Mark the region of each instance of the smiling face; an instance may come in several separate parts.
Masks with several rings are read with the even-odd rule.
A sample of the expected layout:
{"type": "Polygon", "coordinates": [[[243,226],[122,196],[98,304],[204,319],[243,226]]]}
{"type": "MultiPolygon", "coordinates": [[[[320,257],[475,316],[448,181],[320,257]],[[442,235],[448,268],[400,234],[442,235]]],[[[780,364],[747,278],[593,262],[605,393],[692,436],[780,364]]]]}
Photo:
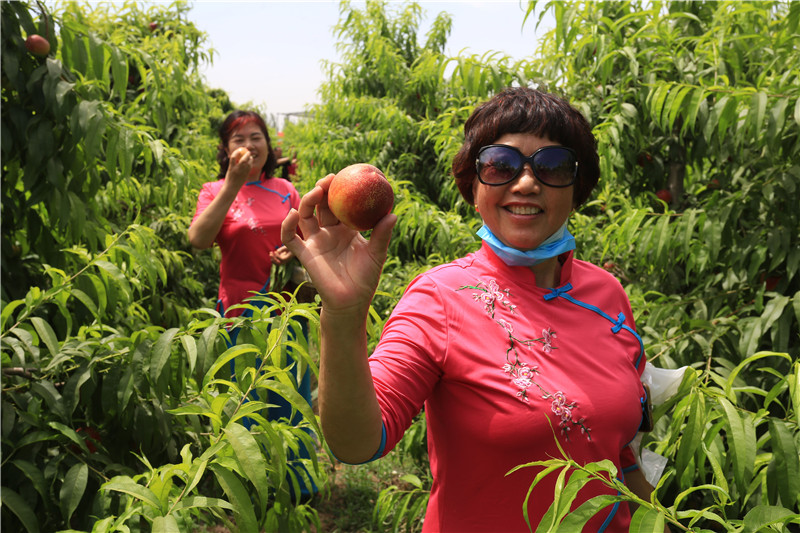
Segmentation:
{"type": "MultiPolygon", "coordinates": [[[[476,178],[473,183],[473,192],[476,206],[485,223],[496,237],[505,244],[522,251],[533,250],[557,231],[565,222],[573,209],[574,185],[562,188],[549,187],[538,181],[527,163],[522,172],[510,183],[500,186],[491,186],[483,184],[476,178]]],[[[503,144],[517,148],[526,156],[530,155],[540,148],[559,144],[529,133],[514,133],[503,135],[491,144],[503,144]]]]}
{"type": "Polygon", "coordinates": [[[244,147],[250,152],[253,157],[253,166],[248,176],[257,178],[260,174],[269,154],[268,144],[265,136],[259,125],[254,122],[248,122],[233,131],[227,144],[226,151],[229,157],[237,148],[244,147]]]}

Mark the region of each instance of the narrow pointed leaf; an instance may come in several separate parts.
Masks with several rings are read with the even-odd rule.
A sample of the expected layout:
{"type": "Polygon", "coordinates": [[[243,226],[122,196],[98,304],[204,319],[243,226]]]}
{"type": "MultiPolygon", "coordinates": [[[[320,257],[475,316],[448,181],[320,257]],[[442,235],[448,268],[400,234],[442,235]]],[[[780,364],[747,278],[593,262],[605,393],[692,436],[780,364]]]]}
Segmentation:
{"type": "Polygon", "coordinates": [[[79,504],[85,492],[88,480],[88,466],[82,462],[74,465],[68,470],[59,492],[59,499],[63,516],[66,523],[69,523],[72,516],[79,504]]]}

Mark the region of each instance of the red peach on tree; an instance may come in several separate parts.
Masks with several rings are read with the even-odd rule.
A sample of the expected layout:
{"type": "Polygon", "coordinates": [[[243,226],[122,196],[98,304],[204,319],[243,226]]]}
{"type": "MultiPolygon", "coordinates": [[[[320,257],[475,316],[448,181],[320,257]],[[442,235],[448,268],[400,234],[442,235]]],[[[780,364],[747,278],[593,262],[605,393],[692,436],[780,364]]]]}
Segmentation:
{"type": "Polygon", "coordinates": [[[656,196],[661,200],[668,204],[672,202],[672,195],[669,190],[665,189],[661,189],[656,192],[656,196]]]}
{"type": "Polygon", "coordinates": [[[50,44],[46,38],[36,34],[30,34],[25,41],[25,48],[31,53],[38,56],[47,56],[50,51],[50,44]]]}

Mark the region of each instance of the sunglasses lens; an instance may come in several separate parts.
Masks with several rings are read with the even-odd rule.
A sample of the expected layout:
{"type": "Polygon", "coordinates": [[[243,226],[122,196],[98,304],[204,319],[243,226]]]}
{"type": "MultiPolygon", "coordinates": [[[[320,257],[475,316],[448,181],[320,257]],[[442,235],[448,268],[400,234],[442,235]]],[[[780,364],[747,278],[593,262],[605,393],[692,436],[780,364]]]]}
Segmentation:
{"type": "Polygon", "coordinates": [[[512,149],[500,146],[490,146],[481,151],[478,158],[478,173],[482,182],[488,184],[503,184],[512,181],[522,166],[522,160],[520,154],[516,151],[512,149]]]}
{"type": "Polygon", "coordinates": [[[548,147],[536,153],[532,166],[536,177],[542,182],[548,185],[559,187],[570,185],[574,181],[576,173],[576,161],[572,152],[566,148],[558,147],[548,147]]]}

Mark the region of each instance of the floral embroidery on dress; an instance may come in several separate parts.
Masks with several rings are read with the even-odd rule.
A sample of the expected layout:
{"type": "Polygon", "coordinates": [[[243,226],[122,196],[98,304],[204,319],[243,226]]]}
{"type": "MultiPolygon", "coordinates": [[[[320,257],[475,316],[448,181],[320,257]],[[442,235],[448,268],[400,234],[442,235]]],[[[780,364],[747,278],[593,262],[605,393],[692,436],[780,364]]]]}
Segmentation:
{"type": "Polygon", "coordinates": [[[529,389],[535,388],[544,400],[551,400],[551,410],[560,420],[559,425],[562,434],[569,440],[570,432],[573,426],[579,427],[588,440],[591,440],[590,429],[584,424],[585,418],[573,419],[573,411],[578,407],[577,402],[569,401],[561,390],[551,393],[536,381],[536,376],[541,374],[538,365],[531,366],[520,360],[519,346],[530,348],[539,345],[544,354],[549,354],[558,347],[553,344],[558,335],[549,327],[542,329],[542,336],[534,339],[521,339],[515,336],[513,324],[505,318],[494,318],[499,305],[507,309],[512,315],[516,314],[517,306],[510,303],[510,289],[501,289],[495,280],[491,279],[487,283],[480,281],[474,285],[465,285],[456,290],[472,289],[480,291],[472,294],[473,300],[483,304],[484,310],[490,318],[503,329],[508,336],[509,344],[505,354],[506,361],[501,370],[508,375],[512,384],[517,388],[516,395],[521,401],[529,402],[529,389]]]}
{"type": "Polygon", "coordinates": [[[483,282],[479,282],[476,286],[463,286],[459,290],[467,288],[479,289],[483,293],[473,293],[473,299],[483,303],[485,311],[493,318],[497,302],[507,307],[512,314],[515,313],[516,306],[510,304],[508,298],[509,290],[500,291],[499,286],[496,281],[492,279],[486,286],[483,282]]]}

